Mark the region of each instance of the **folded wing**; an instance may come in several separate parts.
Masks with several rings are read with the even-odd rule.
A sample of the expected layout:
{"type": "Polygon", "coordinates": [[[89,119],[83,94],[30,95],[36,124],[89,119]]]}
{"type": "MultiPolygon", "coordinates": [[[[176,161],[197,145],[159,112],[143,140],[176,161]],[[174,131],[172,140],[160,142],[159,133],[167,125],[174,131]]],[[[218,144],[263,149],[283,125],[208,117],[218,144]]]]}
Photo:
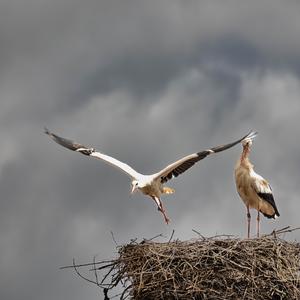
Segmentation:
{"type": "Polygon", "coordinates": [[[251,184],[254,190],[260,198],[272,207],[271,211],[270,208],[266,207],[267,206],[263,207],[261,211],[266,217],[270,218],[279,217],[280,215],[276,206],[271,187],[267,181],[264,178],[257,174],[254,174],[256,175],[252,178],[253,180],[251,184]]]}

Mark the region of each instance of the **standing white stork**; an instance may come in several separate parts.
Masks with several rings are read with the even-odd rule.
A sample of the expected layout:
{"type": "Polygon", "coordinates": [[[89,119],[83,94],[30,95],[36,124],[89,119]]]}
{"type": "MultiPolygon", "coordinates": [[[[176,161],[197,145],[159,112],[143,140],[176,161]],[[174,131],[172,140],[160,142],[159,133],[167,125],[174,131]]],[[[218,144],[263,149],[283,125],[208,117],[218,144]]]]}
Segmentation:
{"type": "Polygon", "coordinates": [[[174,193],[174,189],[168,187],[164,187],[163,184],[174,177],[176,177],[190,168],[197,162],[201,160],[210,154],[220,152],[232,147],[251,135],[251,133],[234,142],[216,147],[186,156],[174,162],[158,172],[151,175],[144,175],[139,173],[128,165],[112,157],[102,153],[94,149],[58,136],[52,133],[45,127],[45,133],[51,137],[57,143],[71,150],[99,159],[101,159],[110,164],[120,169],[130,176],[132,180],[131,184],[132,186],[131,194],[138,189],[144,194],[150,196],[155,202],[159,211],[163,214],[165,222],[168,224],[170,220],[167,216],[160,198],[161,194],[170,194],[174,193]]]}
{"type": "Polygon", "coordinates": [[[257,216],[257,237],[259,237],[260,215],[260,211],[267,218],[275,218],[280,216],[275,203],[271,187],[267,181],[261,176],[255,172],[253,168],[254,166],[250,163],[249,158],[250,149],[253,140],[256,136],[258,132],[252,132],[247,138],[242,141],[243,150],[240,158],[237,162],[235,169],[235,178],[236,186],[238,193],[246,206],[247,210],[247,237],[250,238],[250,220],[251,222],[250,208],[256,209],[258,213],[257,216]]]}

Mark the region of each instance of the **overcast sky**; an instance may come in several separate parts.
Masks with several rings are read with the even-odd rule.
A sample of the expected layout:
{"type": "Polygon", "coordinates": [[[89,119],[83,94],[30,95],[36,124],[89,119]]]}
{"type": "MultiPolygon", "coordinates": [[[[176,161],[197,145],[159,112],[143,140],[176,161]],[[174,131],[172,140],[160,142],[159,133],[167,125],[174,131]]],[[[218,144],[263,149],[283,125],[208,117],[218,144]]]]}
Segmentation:
{"type": "MultiPolygon", "coordinates": [[[[233,174],[234,166],[241,152],[241,145],[202,161],[178,178],[168,183],[177,193],[162,198],[172,223],[166,225],[151,199],[138,193],[130,197],[130,180],[121,172],[103,163],[62,148],[49,139],[43,132],[44,125],[58,134],[92,146],[129,164],[142,173],[153,173],[182,156],[240,138],[251,129],[260,132],[253,145],[251,157],[257,172],[270,181],[281,217],[275,221],[262,218],[261,231],[267,233],[285,226],[299,227],[300,192],[299,177],[300,154],[299,147],[300,125],[300,5],[298,1],[265,0],[249,1],[139,0],[135,1],[93,0],[1,0],[0,5],[0,136],[1,141],[0,174],[1,201],[0,206],[0,299],[63,300],[101,299],[100,290],[80,279],[70,270],[60,271],[58,267],[71,264],[73,256],[79,262],[90,262],[95,254],[100,260],[116,256],[116,248],[111,236],[111,231],[120,245],[135,239],[150,238],[160,233],[168,238],[174,229],[176,238],[184,240],[195,238],[194,229],[206,236],[223,233],[246,237],[246,210],[235,189],[233,174]]],[[[295,232],[285,238],[300,239],[300,233],[295,232]]],[[[253,210],[252,228],[255,233],[255,214],[253,210]]]]}

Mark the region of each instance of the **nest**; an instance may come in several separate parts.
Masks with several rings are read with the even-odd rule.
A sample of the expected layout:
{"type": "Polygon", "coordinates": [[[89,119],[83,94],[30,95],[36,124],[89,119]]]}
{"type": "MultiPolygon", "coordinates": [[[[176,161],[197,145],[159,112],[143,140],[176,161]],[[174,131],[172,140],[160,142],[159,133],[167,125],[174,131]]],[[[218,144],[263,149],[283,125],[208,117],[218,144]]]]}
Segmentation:
{"type": "MultiPolygon", "coordinates": [[[[300,245],[295,242],[288,242],[276,236],[266,236],[261,238],[244,240],[223,236],[221,237],[203,238],[187,241],[178,240],[161,243],[145,240],[140,243],[135,242],[119,247],[119,256],[114,260],[98,262],[93,262],[96,280],[91,280],[103,289],[108,300],[107,292],[119,284],[123,284],[124,292],[120,295],[120,299],[165,299],[169,300],[178,299],[227,299],[265,300],[270,299],[300,299],[300,245]],[[101,281],[98,280],[100,270],[105,270],[106,272],[101,281]]],[[[78,268],[92,265],[74,265],[77,274],[83,277],[78,268]]]]}

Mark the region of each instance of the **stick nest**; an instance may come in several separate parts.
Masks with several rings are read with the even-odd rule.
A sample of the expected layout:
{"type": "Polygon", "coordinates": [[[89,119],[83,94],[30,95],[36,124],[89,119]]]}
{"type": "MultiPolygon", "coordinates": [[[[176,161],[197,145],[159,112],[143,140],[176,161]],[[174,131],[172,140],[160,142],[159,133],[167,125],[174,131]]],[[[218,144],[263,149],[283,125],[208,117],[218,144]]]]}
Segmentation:
{"type": "MultiPolygon", "coordinates": [[[[119,257],[110,261],[94,262],[96,277],[99,270],[107,271],[102,281],[93,282],[104,288],[108,299],[107,292],[121,282],[125,290],[119,299],[141,299],[145,300],[156,299],[215,299],[245,299],[249,300],[284,299],[300,299],[300,244],[295,242],[288,242],[277,237],[266,236],[261,238],[244,240],[228,237],[199,238],[195,240],[183,241],[178,240],[161,243],[145,240],[140,243],[135,242],[119,247],[119,257]]],[[[78,273],[79,266],[73,265],[78,273]]]]}

